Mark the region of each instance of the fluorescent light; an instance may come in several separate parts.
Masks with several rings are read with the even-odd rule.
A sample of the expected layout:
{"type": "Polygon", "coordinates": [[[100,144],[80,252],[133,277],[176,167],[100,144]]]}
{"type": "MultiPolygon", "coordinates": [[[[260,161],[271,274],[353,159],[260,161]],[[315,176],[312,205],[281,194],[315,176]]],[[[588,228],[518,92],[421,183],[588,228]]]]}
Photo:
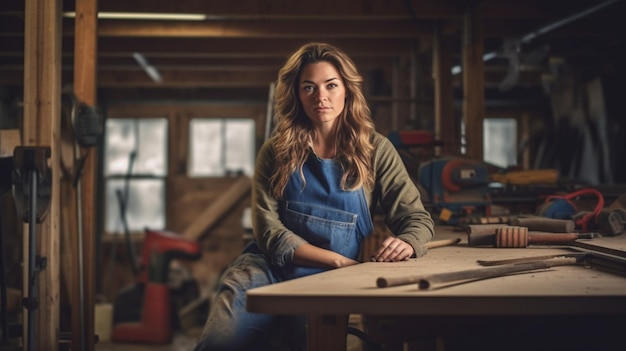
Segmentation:
{"type": "Polygon", "coordinates": [[[159,83],[160,83],[162,79],[159,72],[158,71],[154,66],[150,65],[143,55],[137,52],[133,52],[133,57],[137,62],[144,70],[147,74],[154,82],[159,83]]]}
{"type": "MultiPolygon", "coordinates": [[[[207,16],[204,14],[182,13],[138,13],[132,12],[98,12],[97,17],[100,19],[116,19],[139,20],[172,20],[195,21],[207,20],[207,16]]],[[[62,17],[71,18],[75,18],[76,14],[75,12],[64,12],[62,17]]]]}

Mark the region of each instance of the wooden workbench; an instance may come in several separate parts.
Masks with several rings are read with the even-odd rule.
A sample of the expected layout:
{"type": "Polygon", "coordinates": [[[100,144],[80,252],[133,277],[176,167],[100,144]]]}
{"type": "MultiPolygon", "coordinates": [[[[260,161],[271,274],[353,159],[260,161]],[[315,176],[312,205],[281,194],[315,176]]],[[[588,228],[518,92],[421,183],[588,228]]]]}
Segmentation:
{"type": "MultiPolygon", "coordinates": [[[[480,267],[475,260],[495,260],[539,256],[573,252],[566,247],[544,246],[512,249],[467,247],[466,233],[457,233],[448,228],[437,228],[436,240],[458,237],[463,240],[458,245],[432,249],[422,258],[396,263],[368,262],[251,290],[247,293],[247,307],[250,312],[278,314],[305,314],[309,316],[309,350],[346,350],[346,322],[350,314],[379,317],[397,317],[394,323],[401,323],[403,327],[412,320],[416,321],[414,335],[446,336],[452,329],[454,336],[463,336],[462,329],[479,322],[491,329],[479,336],[473,328],[471,336],[484,340],[496,340],[494,333],[504,336],[509,329],[537,332],[538,323],[548,323],[540,337],[555,337],[554,343],[561,343],[561,337],[566,333],[571,345],[582,345],[590,339],[576,340],[579,328],[588,332],[593,327],[592,342],[601,349],[612,342],[607,339],[613,337],[611,326],[624,325],[626,314],[626,277],[580,266],[561,266],[548,269],[464,283],[433,290],[419,290],[416,284],[386,288],[376,288],[376,278],[456,271],[480,267]],[[553,323],[558,323],[559,328],[555,329],[553,323]]],[[[590,243],[626,251],[626,236],[591,239],[590,243]]],[[[511,338],[509,343],[523,345],[511,338]]],[[[407,328],[391,327],[398,330],[407,328]]]]}

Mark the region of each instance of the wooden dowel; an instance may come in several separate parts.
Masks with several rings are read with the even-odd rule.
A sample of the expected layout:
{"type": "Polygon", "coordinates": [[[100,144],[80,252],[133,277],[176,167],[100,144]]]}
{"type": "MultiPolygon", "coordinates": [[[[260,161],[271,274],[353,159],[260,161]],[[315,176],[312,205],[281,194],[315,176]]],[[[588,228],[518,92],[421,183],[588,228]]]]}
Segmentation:
{"type": "Polygon", "coordinates": [[[390,287],[417,283],[419,289],[424,290],[432,289],[445,284],[456,282],[477,280],[507,275],[507,274],[548,268],[563,265],[571,265],[577,262],[576,258],[568,257],[559,257],[541,261],[516,264],[511,264],[452,272],[440,273],[428,275],[418,275],[399,277],[379,277],[376,282],[379,288],[390,287]]]}
{"type": "Polygon", "coordinates": [[[431,241],[425,244],[424,246],[428,249],[452,245],[454,245],[460,242],[461,241],[460,237],[455,239],[447,239],[443,240],[431,241]]]}
{"type": "Polygon", "coordinates": [[[502,227],[507,227],[510,225],[506,224],[477,224],[475,225],[467,225],[466,231],[468,235],[475,234],[495,234],[496,229],[502,227]]]}
{"type": "Polygon", "coordinates": [[[538,231],[560,233],[567,233],[575,231],[575,225],[574,221],[570,220],[560,219],[556,219],[544,217],[519,217],[511,220],[511,224],[516,226],[520,226],[527,227],[529,231],[538,231]]]}

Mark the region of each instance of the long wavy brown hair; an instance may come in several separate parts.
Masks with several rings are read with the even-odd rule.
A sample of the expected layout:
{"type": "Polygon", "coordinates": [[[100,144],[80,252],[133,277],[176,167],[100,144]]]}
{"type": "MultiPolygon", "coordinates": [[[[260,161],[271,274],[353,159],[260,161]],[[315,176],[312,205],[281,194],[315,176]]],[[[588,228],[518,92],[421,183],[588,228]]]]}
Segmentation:
{"type": "Polygon", "coordinates": [[[314,136],[312,123],[305,113],[298,96],[299,76],[306,65],[323,61],[332,64],[338,71],[346,88],[346,101],[344,110],[340,114],[336,131],[336,156],[344,170],[341,185],[344,190],[353,190],[363,186],[373,186],[374,178],[372,170],[372,156],[374,148],[371,142],[371,136],[375,130],[370,111],[362,91],[363,80],[354,63],[346,53],[334,46],[323,43],[307,43],[290,56],[279,72],[275,90],[275,128],[271,137],[276,156],[276,170],[270,179],[270,193],[276,198],[281,198],[290,176],[293,172],[298,171],[304,179],[301,168],[311,153],[310,142],[314,136]]]}

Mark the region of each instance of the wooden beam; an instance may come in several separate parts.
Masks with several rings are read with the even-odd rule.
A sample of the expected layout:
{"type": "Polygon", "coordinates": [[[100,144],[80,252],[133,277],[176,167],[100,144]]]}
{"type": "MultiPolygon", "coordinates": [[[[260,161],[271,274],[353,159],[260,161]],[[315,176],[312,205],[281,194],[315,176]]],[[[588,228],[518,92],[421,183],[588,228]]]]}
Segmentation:
{"type": "MultiPolygon", "coordinates": [[[[78,290],[74,296],[79,296],[81,300],[72,303],[72,350],[94,351],[95,345],[94,339],[95,329],[96,233],[95,229],[97,208],[96,199],[96,182],[97,178],[96,169],[98,152],[84,148],[77,148],[77,153],[82,157],[86,157],[81,177],[75,188],[77,200],[81,202],[77,208],[79,220],[77,224],[80,228],[76,256],[79,260],[76,273],[78,290]]],[[[73,88],[77,99],[91,106],[96,106],[97,86],[97,24],[98,0],[75,0],[76,9],[74,41],[74,71],[73,88]]]]}
{"type": "MultiPolygon", "coordinates": [[[[36,312],[35,331],[33,345],[27,345],[34,350],[57,350],[59,346],[60,298],[59,292],[60,270],[60,250],[59,229],[60,207],[59,195],[60,177],[59,156],[60,136],[61,64],[61,0],[26,0],[25,5],[24,84],[23,139],[25,145],[51,147],[50,166],[52,176],[51,183],[52,189],[49,210],[42,223],[38,224],[38,250],[36,254],[46,259],[46,266],[33,278],[38,280],[38,293],[39,303],[36,312]]],[[[27,261],[28,254],[25,248],[24,263],[24,270],[28,272],[27,261]]],[[[28,336],[28,323],[24,319],[24,336],[28,336]]],[[[24,247],[28,247],[28,236],[24,235],[24,247]]],[[[28,277],[24,282],[27,288],[29,281],[28,277]]]]}
{"type": "Polygon", "coordinates": [[[455,155],[460,154],[460,133],[454,112],[452,68],[453,64],[452,59],[452,49],[450,44],[451,40],[442,33],[441,23],[437,23],[435,29],[433,55],[433,68],[435,111],[435,136],[437,140],[444,141],[442,147],[436,150],[437,155],[455,155]]]}
{"type": "Polygon", "coordinates": [[[119,87],[128,86],[150,88],[173,87],[250,87],[267,87],[269,83],[276,80],[278,69],[274,72],[244,72],[230,71],[216,72],[212,71],[196,72],[161,72],[162,82],[153,82],[145,72],[110,72],[103,74],[99,77],[99,87],[119,87]]]}
{"type": "MultiPolygon", "coordinates": [[[[408,17],[412,15],[407,10],[407,2],[401,1],[341,0],[321,0],[313,2],[307,2],[275,0],[260,1],[256,0],[240,0],[235,7],[232,2],[224,1],[199,2],[192,0],[165,1],[135,0],[130,2],[122,0],[109,0],[102,2],[101,11],[121,11],[130,12],[148,9],[152,12],[203,13],[215,18],[261,17],[274,16],[267,19],[274,19],[278,16],[286,17],[303,16],[327,18],[328,17],[339,17],[344,18],[370,16],[399,16],[408,17]]],[[[438,1],[424,0],[412,0],[408,2],[414,10],[415,15],[422,18],[462,16],[462,8],[456,0],[442,0],[438,1]]]]}
{"type": "Polygon", "coordinates": [[[483,160],[483,131],[484,109],[484,63],[483,59],[484,49],[484,40],[482,22],[478,8],[469,8],[465,18],[463,49],[463,68],[462,72],[463,76],[463,122],[465,126],[466,155],[472,158],[479,160],[483,160]]]}
{"type": "Polygon", "coordinates": [[[182,233],[182,236],[189,239],[198,239],[220,219],[229,210],[244,196],[250,193],[251,185],[251,181],[249,177],[245,176],[240,176],[235,182],[210,204],[210,206],[199,215],[196,220],[189,224],[182,233]]]}
{"type": "Polygon", "coordinates": [[[421,35],[430,35],[432,28],[427,21],[417,22],[409,18],[402,19],[366,20],[316,20],[303,18],[305,19],[279,20],[217,20],[197,22],[138,21],[101,21],[98,32],[98,37],[149,37],[158,38],[169,37],[184,38],[188,37],[209,38],[309,38],[314,37],[337,38],[417,38],[421,35]]]}

